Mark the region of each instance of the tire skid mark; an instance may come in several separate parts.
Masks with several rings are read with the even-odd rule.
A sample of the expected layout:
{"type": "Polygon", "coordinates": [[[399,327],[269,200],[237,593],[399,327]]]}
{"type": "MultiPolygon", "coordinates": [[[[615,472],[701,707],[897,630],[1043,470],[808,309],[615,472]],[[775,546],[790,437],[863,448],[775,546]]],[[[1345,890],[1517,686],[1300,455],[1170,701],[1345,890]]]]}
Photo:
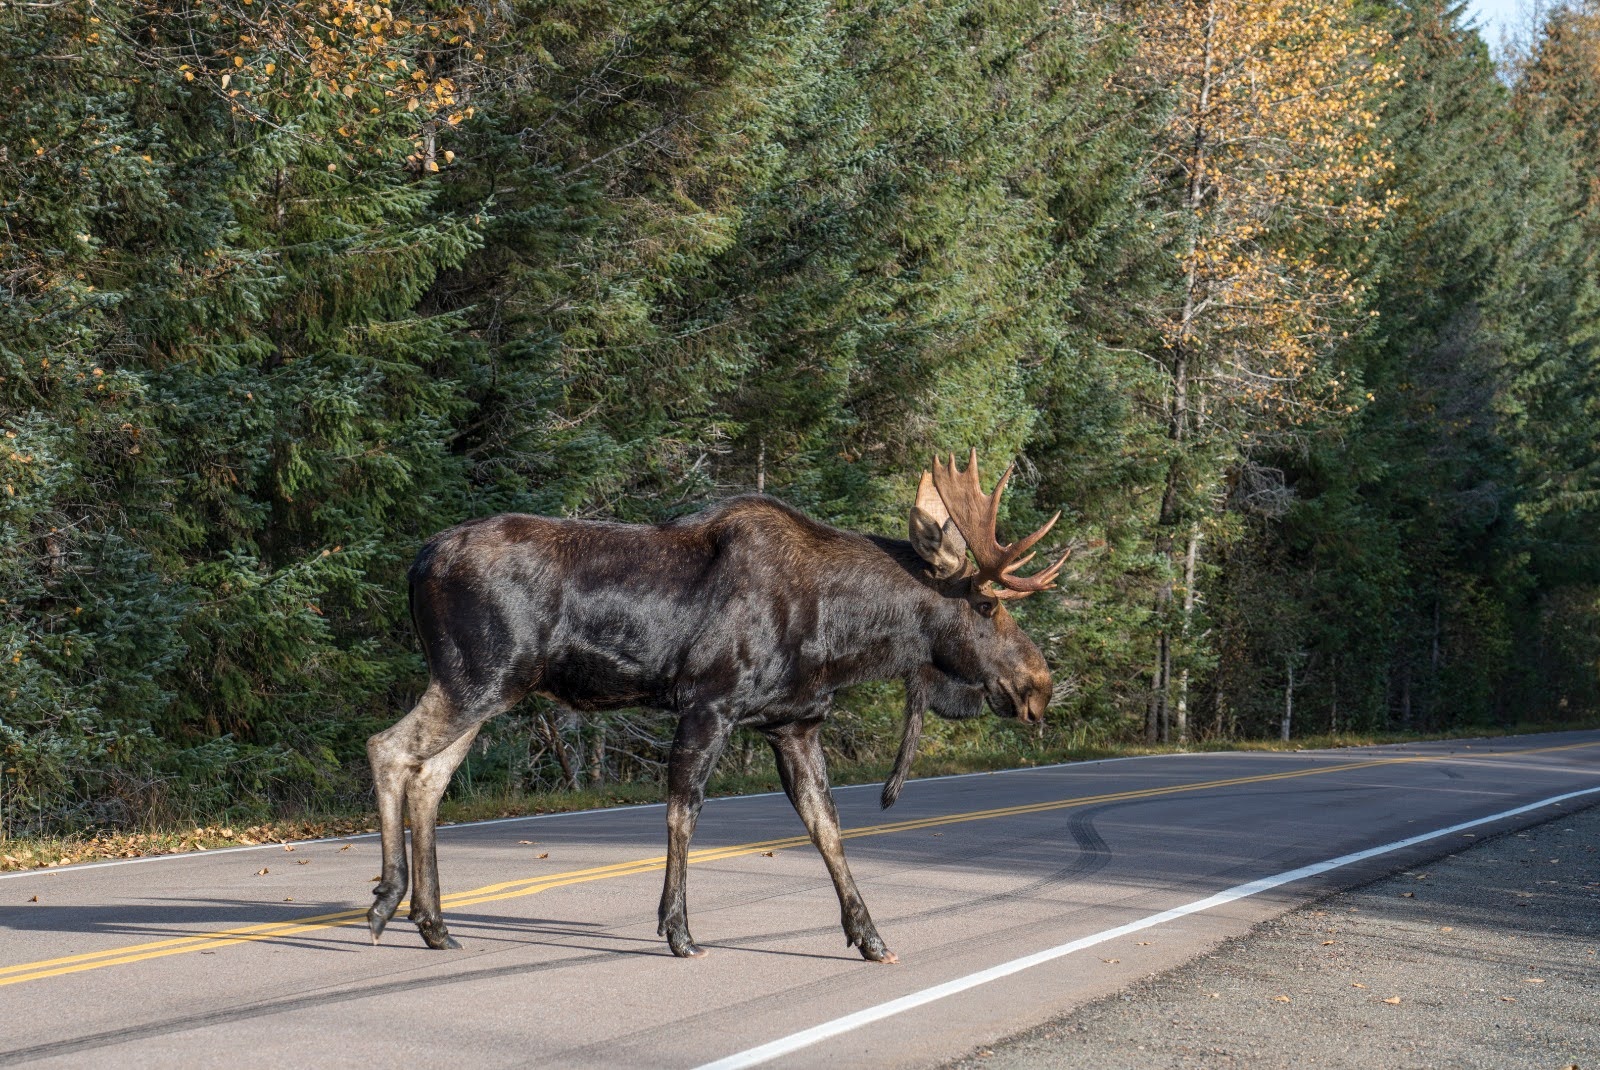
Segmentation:
{"type": "MultiPolygon", "coordinates": [[[[481,980],[537,974],[613,960],[620,954],[661,954],[653,942],[619,938],[638,945],[638,951],[623,947],[562,958],[422,977],[379,981],[346,988],[330,988],[237,1006],[190,1014],[151,1023],[0,1052],[0,1065],[11,1065],[153,1037],[324,1005],[481,980]]],[[[1096,873],[1111,863],[1114,854],[1094,826],[1094,819],[1105,810],[1163,800],[1172,788],[1141,797],[1128,797],[1071,810],[1067,828],[1079,850],[1067,864],[1015,888],[897,916],[896,921],[913,921],[970,912],[992,903],[1029,898],[1050,887],[1096,873]]],[[[710,945],[753,950],[776,940],[837,932],[836,925],[776,934],[760,934],[719,941],[710,945]]],[[[1007,838],[983,851],[965,853],[965,859],[980,859],[1060,833],[1059,825],[1041,832],[1007,838]]],[[[586,927],[581,930],[545,928],[544,933],[575,938],[606,936],[626,925],[603,929],[586,927]]],[[[1042,806],[1017,807],[1002,816],[1023,816],[1044,811],[1042,806]]],[[[1222,784],[1186,785],[1187,790],[1202,789],[1194,798],[1203,799],[1222,784]]],[[[1106,905],[1094,904],[1053,916],[1052,920],[1064,919],[1106,905]]],[[[1280,775],[1262,778],[1238,778],[1230,786],[1287,778],[1280,775]]],[[[574,943],[540,941],[553,948],[582,948],[574,943]]],[[[608,1047],[627,1042],[627,1037],[616,1037],[595,1047],[608,1047]]],[[[1538,749],[1542,751],[1573,750],[1593,743],[1538,749]]],[[[510,949],[501,947],[470,958],[483,957],[510,949]]],[[[1390,763],[1353,763],[1356,769],[1390,763]]],[[[1275,784],[1263,794],[1280,794],[1275,784]]],[[[936,955],[942,948],[933,947],[926,952],[936,955]]],[[[756,901],[767,896],[754,896],[745,901],[756,901]]],[[[1329,790],[1351,790],[1352,785],[1329,790]]],[[[929,825],[949,822],[933,819],[929,825]]],[[[836,986],[837,977],[825,982],[836,986]]]]}
{"type": "MultiPolygon", "coordinates": [[[[359,907],[344,911],[298,919],[290,922],[250,926],[66,956],[37,962],[0,966],[0,986],[231,945],[277,939],[307,931],[360,923],[366,912],[359,907]]],[[[1183,783],[905,820],[842,830],[841,838],[848,839],[1087,806],[1102,802],[1140,799],[1287,780],[1387,766],[1437,762],[1451,756],[1403,755],[1395,757],[1361,760],[1195,783],[1183,783]]],[[[519,878],[443,897],[449,909],[522,896],[589,881],[654,872],[664,868],[665,859],[653,857],[538,878],[519,878]]],[[[809,836],[791,836],[754,843],[690,851],[688,862],[694,864],[808,844],[809,836]]],[[[1600,745],[1600,740],[1577,743],[1491,752],[1474,757],[1502,758],[1576,750],[1600,745]]]]}
{"type": "MultiPolygon", "coordinates": [[[[454,984],[531,974],[613,960],[617,954],[656,954],[652,951],[604,951],[540,962],[494,967],[432,977],[384,981],[346,988],[336,988],[280,999],[182,1016],[129,1029],[117,1029],[0,1053],[0,1066],[13,1065],[187,1031],[344,1002],[454,984]]],[[[897,916],[896,923],[963,913],[996,902],[1025,897],[1050,886],[1097,873],[1109,863],[1112,853],[1093,826],[1094,814],[1111,807],[1101,806],[1073,813],[1067,828],[1080,851],[1069,863],[1018,888],[897,916]]],[[[752,949],[780,940],[837,933],[837,924],[818,928],[778,933],[764,933],[707,942],[708,948],[752,949]]],[[[1037,842],[1059,833],[1054,828],[1015,837],[969,858],[988,858],[1022,844],[1037,842]]],[[[576,936],[605,936],[639,924],[633,922],[602,928],[567,931],[576,936]]],[[[718,910],[758,901],[767,896],[754,896],[717,906],[718,910]]],[[[501,953],[511,948],[501,948],[484,955],[501,953]]],[[[630,1034],[607,1043],[629,1040],[630,1034]]]]}

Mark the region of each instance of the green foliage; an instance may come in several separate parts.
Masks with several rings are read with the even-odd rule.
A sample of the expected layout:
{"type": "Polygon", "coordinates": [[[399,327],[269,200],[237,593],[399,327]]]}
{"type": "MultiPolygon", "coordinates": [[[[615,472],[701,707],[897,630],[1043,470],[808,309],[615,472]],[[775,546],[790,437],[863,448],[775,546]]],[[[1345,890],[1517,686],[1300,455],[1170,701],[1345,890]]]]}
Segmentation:
{"type": "MultiPolygon", "coordinates": [[[[404,569],[423,538],[455,521],[504,509],[653,521],[759,486],[835,523],[898,534],[914,476],[929,452],[979,446],[991,466],[1021,458],[1003,523],[1020,530],[1063,508],[1060,542],[1079,551],[1062,591],[1020,606],[1061,681],[1055,713],[1039,739],[999,724],[930,727],[927,751],[938,760],[1094,746],[1142,725],[1157,634],[1179,635],[1198,734],[1275,734],[1290,666],[1308,731],[1448,726],[1542,712],[1577,718],[1600,702],[1596,234],[1593,11],[1563,8],[1506,89],[1476,38],[1431,1],[1376,10],[1405,73],[1382,110],[1395,206],[1370,244],[1332,226],[1295,235],[1337,271],[1366,272],[1373,326],[1339,346],[1336,367],[1359,411],[1328,411],[1289,438],[1273,416],[1229,411],[1228,450],[1191,449],[1186,519],[1203,531],[1190,629],[1154,593],[1174,580],[1171,536],[1156,529],[1170,460],[1162,334],[1178,301],[1172,255],[1186,232],[1159,188],[1166,101],[1140,65],[1141,27],[1109,8],[1022,1],[520,0],[485,13],[448,2],[74,0],[0,8],[0,800],[0,835],[347,807],[365,796],[364,737],[406,708],[425,678],[405,614],[404,569]]],[[[535,700],[490,725],[461,772],[468,792],[524,792],[652,778],[664,760],[671,719],[641,711],[580,719],[535,700]]],[[[830,745],[841,758],[870,765],[892,751],[901,704],[894,684],[845,695],[830,745]]],[[[765,755],[746,740],[732,759],[737,774],[763,776],[765,755]]]]}
{"type": "Polygon", "coordinates": [[[1281,715],[1288,657],[1304,662],[1297,701],[1340,727],[1429,729],[1557,715],[1592,704],[1596,663],[1591,652],[1554,665],[1543,653],[1593,628],[1600,518],[1594,511],[1594,446],[1596,277],[1580,205],[1599,157],[1585,157],[1573,133],[1547,115],[1552,99],[1504,87],[1476,33],[1460,28],[1458,12],[1441,3],[1405,4],[1389,16],[1406,81],[1389,99],[1383,129],[1396,158],[1391,183],[1398,201],[1375,248],[1374,325],[1343,354],[1350,375],[1371,400],[1344,426],[1327,427],[1304,453],[1279,456],[1296,498],[1282,522],[1263,523],[1242,556],[1230,563],[1228,590],[1237,617],[1228,632],[1237,670],[1224,699],[1242,730],[1260,731],[1281,715]]]}

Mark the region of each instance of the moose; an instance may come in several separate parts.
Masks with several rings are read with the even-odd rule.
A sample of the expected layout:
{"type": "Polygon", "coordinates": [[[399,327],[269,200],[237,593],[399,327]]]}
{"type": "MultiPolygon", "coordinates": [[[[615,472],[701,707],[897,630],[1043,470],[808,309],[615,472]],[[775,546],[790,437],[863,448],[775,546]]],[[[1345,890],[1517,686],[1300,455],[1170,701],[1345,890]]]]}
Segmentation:
{"type": "Polygon", "coordinates": [[[868,961],[898,962],[875,928],[845,860],[819,733],[836,691],[860,682],[899,679],[906,683],[906,719],[898,756],[880,799],[885,809],[896,800],[912,762],[926,709],[953,720],[981,715],[985,700],[996,715],[1040,723],[1053,691],[1049,667],[1003,604],[1052,587],[1067,555],[1030,576],[1016,574],[1060,516],[1010,546],[997,541],[997,513],[1013,464],[989,495],[982,490],[975,449],[964,472],[953,456],[923,472],[909,517],[909,540],[860,535],[819,523],[769,496],[737,496],[689,517],[653,526],[508,514],[466,521],[428,540],[408,573],[412,618],[430,669],[430,683],[408,715],[367,742],[381,823],[382,871],[368,919],[375,944],[408,888],[404,817],[411,825],[412,920],[431,949],[458,948],[442,918],[436,852],[436,809],[481,725],[532,691],[586,712],[642,705],[678,715],[667,774],[668,849],[658,931],[679,958],[706,954],[689,933],[685,895],[686,857],[710,774],[738,725],[759,731],[771,745],[783,787],[825,863],[839,897],[846,940],[868,961]]]}

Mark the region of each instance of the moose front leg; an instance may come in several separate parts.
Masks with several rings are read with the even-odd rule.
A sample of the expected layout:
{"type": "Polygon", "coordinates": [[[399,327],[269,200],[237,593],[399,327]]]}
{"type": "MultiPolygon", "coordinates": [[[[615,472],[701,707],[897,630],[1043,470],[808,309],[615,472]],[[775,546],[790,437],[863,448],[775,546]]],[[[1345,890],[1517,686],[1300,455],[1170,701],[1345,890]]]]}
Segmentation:
{"type": "Polygon", "coordinates": [[[679,957],[700,957],[707,953],[695,943],[688,929],[685,887],[688,848],[704,801],[706,783],[732,732],[732,722],[710,714],[685,714],[679,722],[669,760],[667,813],[668,847],[664,888],[659,910],[658,934],[666,937],[673,954],[679,957]]]}
{"type": "Polygon", "coordinates": [[[836,810],[831,795],[820,737],[821,720],[792,723],[765,732],[773,748],[779,773],[786,792],[824,860],[839,897],[847,946],[856,946],[865,959],[883,963],[897,963],[898,958],[881,939],[855,884],[844,855],[836,810]]]}

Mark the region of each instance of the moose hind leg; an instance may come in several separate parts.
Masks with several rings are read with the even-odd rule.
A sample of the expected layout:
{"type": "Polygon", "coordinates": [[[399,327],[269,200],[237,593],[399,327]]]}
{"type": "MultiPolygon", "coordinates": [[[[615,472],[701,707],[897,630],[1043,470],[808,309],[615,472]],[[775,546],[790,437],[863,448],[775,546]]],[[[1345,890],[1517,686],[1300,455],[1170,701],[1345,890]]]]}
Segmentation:
{"type": "Polygon", "coordinates": [[[668,828],[668,846],[665,881],[660,905],[658,934],[666,937],[673,954],[679,957],[701,957],[707,953],[694,942],[688,927],[685,886],[688,847],[704,802],[706,783],[732,732],[732,723],[713,716],[686,716],[679,723],[669,759],[667,816],[668,828]]]}
{"type": "Polygon", "coordinates": [[[443,920],[436,850],[436,830],[438,806],[454,772],[466,755],[478,731],[478,725],[473,725],[445,748],[426,760],[410,778],[407,789],[407,803],[411,827],[411,852],[414,877],[409,919],[416,923],[425,943],[435,950],[457,949],[461,945],[450,936],[443,920]]]}
{"type": "Polygon", "coordinates": [[[436,684],[431,684],[409,714],[388,729],[369,738],[367,748],[372,771],[380,825],[382,849],[382,867],[380,879],[373,891],[375,900],[368,913],[369,928],[375,945],[408,889],[409,878],[404,827],[404,814],[408,780],[425,758],[417,752],[416,741],[420,736],[440,731],[450,720],[449,704],[436,684]]]}
{"type": "Polygon", "coordinates": [[[807,721],[781,727],[767,732],[785,791],[808,830],[811,838],[824,860],[840,901],[843,928],[847,937],[847,946],[856,946],[865,959],[882,963],[896,963],[899,959],[886,945],[877,931],[854,881],[844,855],[836,809],[830,792],[825,761],[820,739],[820,721],[807,721]]]}

